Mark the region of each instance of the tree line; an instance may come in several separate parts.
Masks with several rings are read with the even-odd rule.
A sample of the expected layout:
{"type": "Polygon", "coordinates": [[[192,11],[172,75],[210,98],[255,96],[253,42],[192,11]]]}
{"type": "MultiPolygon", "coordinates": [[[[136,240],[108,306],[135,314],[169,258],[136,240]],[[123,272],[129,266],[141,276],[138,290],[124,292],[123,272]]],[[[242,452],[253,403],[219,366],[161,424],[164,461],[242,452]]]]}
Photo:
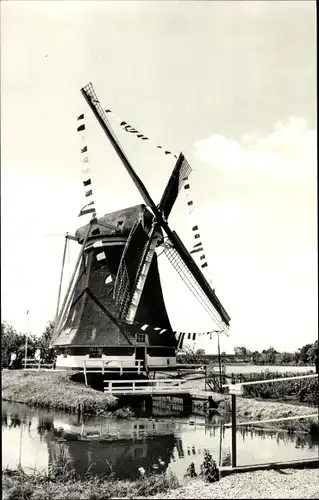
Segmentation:
{"type": "MultiPolygon", "coordinates": [[[[252,363],[258,365],[312,365],[318,363],[318,339],[315,342],[306,344],[300,348],[293,352],[279,352],[272,346],[259,352],[260,351],[251,351],[245,347],[236,347],[234,350],[234,355],[230,356],[223,352],[221,354],[222,362],[243,362],[252,363]]],[[[211,356],[205,353],[205,349],[197,349],[195,352],[191,347],[186,347],[178,352],[177,357],[178,362],[187,364],[194,363],[204,364],[209,363],[211,356]]]]}
{"type": "MultiPolygon", "coordinates": [[[[18,332],[10,325],[5,321],[1,323],[1,368],[5,368],[9,366],[10,360],[10,356],[13,352],[17,355],[17,359],[21,362],[25,356],[26,334],[18,332]]],[[[50,349],[50,342],[52,337],[54,326],[54,321],[49,321],[43,333],[38,337],[32,334],[27,334],[27,358],[34,358],[36,351],[39,349],[41,353],[41,358],[44,363],[52,363],[55,358],[55,353],[54,349],[50,349]]]]}
{"type": "MultiPolygon", "coordinates": [[[[259,365],[300,365],[315,364],[318,359],[318,339],[315,342],[306,344],[294,352],[279,352],[274,347],[270,347],[261,351],[251,351],[247,348],[243,346],[234,348],[235,355],[228,358],[226,353],[222,351],[221,356],[223,362],[248,362],[259,365]]],[[[10,325],[5,321],[1,323],[1,367],[7,367],[9,363],[11,353],[15,352],[20,359],[24,359],[25,353],[26,334],[18,332],[10,325]]],[[[37,349],[40,349],[43,362],[50,363],[54,360],[55,354],[54,349],[50,349],[50,343],[54,328],[54,320],[48,322],[43,334],[38,337],[34,335],[28,335],[27,344],[27,358],[33,358],[37,349]]],[[[195,350],[187,347],[177,352],[177,359],[179,363],[209,363],[210,356],[206,354],[204,349],[199,349],[195,350]]]]}

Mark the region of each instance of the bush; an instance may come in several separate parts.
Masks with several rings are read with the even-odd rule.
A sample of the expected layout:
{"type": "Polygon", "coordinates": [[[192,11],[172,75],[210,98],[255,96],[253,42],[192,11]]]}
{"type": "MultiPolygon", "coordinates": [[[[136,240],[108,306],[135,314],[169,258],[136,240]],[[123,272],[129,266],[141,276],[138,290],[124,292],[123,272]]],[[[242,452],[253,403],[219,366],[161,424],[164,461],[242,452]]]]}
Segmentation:
{"type": "Polygon", "coordinates": [[[210,482],[214,482],[219,481],[219,471],[216,464],[215,460],[212,457],[211,453],[206,449],[205,448],[204,455],[204,461],[201,466],[201,470],[200,475],[204,480],[210,482]]]}
{"type": "Polygon", "coordinates": [[[127,407],[119,408],[114,411],[114,416],[119,419],[127,419],[132,418],[135,416],[133,411],[129,406],[125,406],[127,407]]]}
{"type": "Polygon", "coordinates": [[[186,471],[185,477],[189,477],[192,478],[197,477],[197,472],[196,474],[195,465],[193,461],[188,467],[186,471]]]}

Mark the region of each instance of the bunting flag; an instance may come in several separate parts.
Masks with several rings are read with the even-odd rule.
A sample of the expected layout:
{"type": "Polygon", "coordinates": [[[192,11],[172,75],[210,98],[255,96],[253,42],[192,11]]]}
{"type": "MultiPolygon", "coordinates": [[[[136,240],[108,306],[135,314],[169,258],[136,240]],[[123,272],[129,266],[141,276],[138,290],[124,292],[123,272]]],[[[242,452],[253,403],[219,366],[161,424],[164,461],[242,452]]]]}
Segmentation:
{"type": "MultiPolygon", "coordinates": [[[[194,224],[192,227],[192,232],[195,242],[190,251],[190,254],[199,254],[199,260],[200,260],[199,264],[202,269],[206,268],[208,266],[204,252],[204,251],[198,224],[194,224]]],[[[191,197],[190,190],[191,192],[191,187],[188,178],[187,182],[184,186],[184,189],[188,211],[189,216],[193,219],[194,207],[194,203],[191,197]]]]}
{"type": "MultiPolygon", "coordinates": [[[[135,128],[131,126],[128,122],[121,119],[110,109],[106,109],[105,112],[116,119],[119,123],[123,130],[129,133],[133,134],[140,139],[148,142],[153,144],[153,141],[135,128]]],[[[208,266],[205,255],[201,252],[205,251],[203,249],[202,243],[197,243],[192,247],[191,254],[196,253],[200,253],[200,267],[203,269],[208,266]]],[[[186,179],[187,183],[183,186],[186,194],[188,211],[189,215],[192,215],[194,202],[190,197],[190,185],[187,177],[186,179]]],[[[199,231],[198,225],[194,225],[192,229],[194,236],[194,240],[201,239],[199,231]]],[[[160,145],[157,145],[156,148],[162,150],[165,155],[172,155],[176,158],[178,156],[160,145]]]]}
{"type": "MultiPolygon", "coordinates": [[[[81,123],[77,128],[77,132],[81,132],[81,140],[80,155],[82,166],[82,173],[84,177],[83,184],[85,197],[88,202],[79,212],[79,217],[84,215],[91,214],[93,219],[97,218],[96,217],[96,212],[95,205],[93,197],[92,182],[90,177],[91,171],[89,164],[89,159],[87,154],[88,148],[86,142],[86,137],[85,133],[86,129],[85,123],[81,123]]],[[[84,122],[84,114],[80,114],[77,118],[77,122],[84,122]]]]}
{"type": "Polygon", "coordinates": [[[133,327],[134,331],[139,330],[140,332],[147,333],[155,332],[160,335],[166,332],[172,332],[177,340],[177,349],[182,349],[183,343],[185,339],[195,341],[197,337],[200,337],[205,335],[209,335],[211,340],[213,331],[197,332],[192,332],[172,331],[166,328],[156,327],[152,326],[148,324],[143,324],[133,323],[133,325],[123,322],[126,326],[133,327]]]}
{"type": "MultiPolygon", "coordinates": [[[[128,122],[121,119],[110,109],[106,109],[105,112],[116,119],[119,123],[123,130],[124,130],[128,133],[134,134],[137,138],[150,143],[153,143],[153,141],[128,123],[128,122]]],[[[193,246],[190,252],[191,254],[196,253],[200,253],[200,267],[203,269],[209,266],[208,265],[205,255],[202,253],[204,250],[201,242],[193,246]]],[[[185,195],[186,193],[188,211],[189,215],[192,215],[194,206],[194,202],[190,197],[190,185],[187,177],[188,182],[184,185],[185,195]]],[[[173,153],[169,150],[160,145],[156,145],[156,148],[162,150],[165,155],[171,155],[177,158],[177,155],[173,153]]],[[[192,229],[194,236],[194,240],[201,239],[199,231],[198,225],[194,225],[192,229]]]]}
{"type": "MultiPolygon", "coordinates": [[[[121,120],[112,110],[106,108],[105,112],[111,116],[113,116],[119,123],[122,129],[128,133],[133,134],[139,139],[145,141],[149,143],[155,143],[150,138],[137,130],[137,129],[133,127],[126,121],[121,120]]],[[[156,148],[162,150],[165,155],[171,155],[175,157],[177,160],[177,156],[176,154],[160,145],[156,145],[156,148]]]]}

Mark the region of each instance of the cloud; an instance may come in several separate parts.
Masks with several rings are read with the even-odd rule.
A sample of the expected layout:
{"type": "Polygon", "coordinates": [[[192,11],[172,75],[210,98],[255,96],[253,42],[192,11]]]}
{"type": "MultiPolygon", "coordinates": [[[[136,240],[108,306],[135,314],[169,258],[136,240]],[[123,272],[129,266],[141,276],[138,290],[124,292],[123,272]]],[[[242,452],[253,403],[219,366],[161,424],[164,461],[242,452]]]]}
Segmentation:
{"type": "Polygon", "coordinates": [[[251,183],[262,177],[281,181],[296,182],[308,182],[314,180],[316,175],[317,149],[316,131],[308,129],[306,120],[298,118],[290,117],[286,123],[279,122],[274,126],[274,130],[269,134],[263,137],[244,135],[239,142],[219,135],[213,135],[206,139],[195,141],[195,157],[209,165],[224,172],[231,180],[237,183],[251,183]]]}

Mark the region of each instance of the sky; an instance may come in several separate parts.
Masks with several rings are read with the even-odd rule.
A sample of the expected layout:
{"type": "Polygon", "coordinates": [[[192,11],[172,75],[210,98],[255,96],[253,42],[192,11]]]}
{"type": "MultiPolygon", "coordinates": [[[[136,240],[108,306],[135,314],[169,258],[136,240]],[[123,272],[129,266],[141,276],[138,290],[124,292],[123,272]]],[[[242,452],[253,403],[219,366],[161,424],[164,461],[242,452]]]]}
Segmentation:
{"type": "MultiPolygon", "coordinates": [[[[221,349],[230,353],[235,345],[261,350],[272,346],[281,351],[292,351],[317,338],[317,183],[315,2],[309,1],[221,1],[46,1],[1,1],[1,300],[2,318],[19,330],[39,334],[55,314],[65,232],[72,233],[88,221],[77,216],[84,202],[76,116],[85,112],[92,183],[98,215],[142,202],[141,198],[80,93],[82,87],[91,81],[102,104],[159,144],[177,154],[182,150],[192,167],[190,181],[194,210],[190,217],[182,192],[168,221],[190,249],[193,243],[191,229],[193,222],[198,224],[208,263],[206,275],[231,318],[229,337],[221,337],[221,349]]],[[[111,119],[112,126],[138,174],[158,203],[174,164],[173,156],[166,156],[152,144],[141,141],[121,129],[117,121],[111,119]]],[[[200,308],[162,255],[159,260],[165,300],[174,330],[197,332],[208,331],[215,328],[207,314],[200,308]]],[[[74,241],[68,247],[63,287],[64,291],[79,249],[74,241]]],[[[216,353],[216,337],[202,336],[189,346],[216,353]]]]}

